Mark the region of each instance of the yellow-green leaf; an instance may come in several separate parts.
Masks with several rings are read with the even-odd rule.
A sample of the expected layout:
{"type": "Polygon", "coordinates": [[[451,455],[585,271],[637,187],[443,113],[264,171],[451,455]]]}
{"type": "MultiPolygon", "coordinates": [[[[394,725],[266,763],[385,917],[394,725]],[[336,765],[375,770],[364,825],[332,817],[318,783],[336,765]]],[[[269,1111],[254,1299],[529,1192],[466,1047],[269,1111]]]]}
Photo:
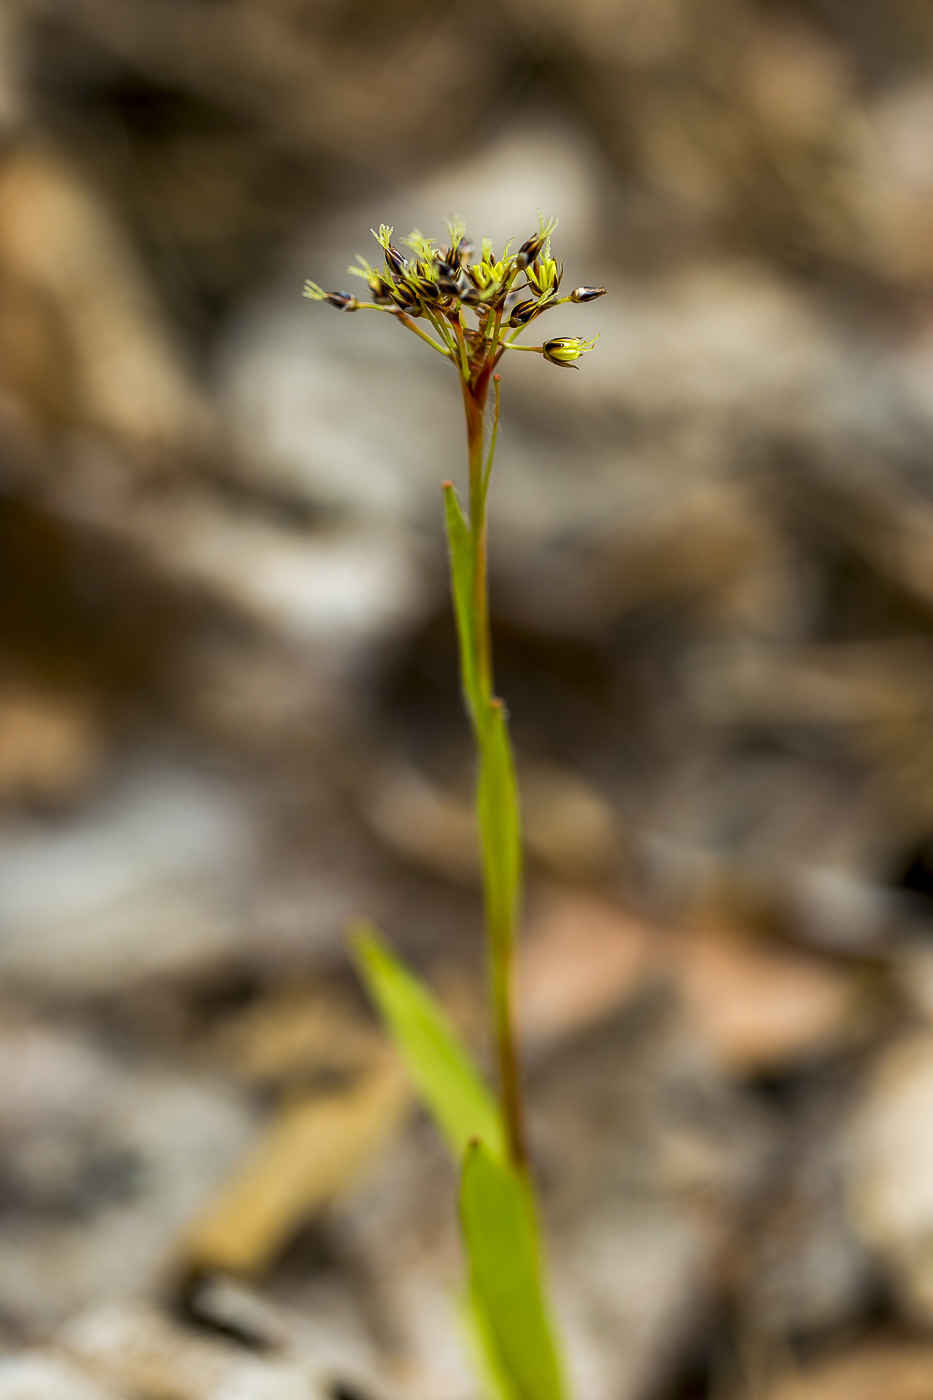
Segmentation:
{"type": "Polygon", "coordinates": [[[448,1142],[457,1160],[461,1160],[471,1139],[481,1137],[495,1154],[505,1153],[505,1136],[499,1109],[463,1043],[428,989],[405,967],[371,925],[361,923],[351,938],[359,972],[407,1065],[415,1085],[448,1142]]]}
{"type": "Polygon", "coordinates": [[[562,1369],[542,1288],[537,1231],[531,1189],[528,1180],[502,1157],[491,1153],[483,1142],[471,1142],[464,1161],[461,1190],[461,1223],[469,1261],[469,1283],[477,1334],[487,1354],[487,1371],[508,1400],[561,1400],[565,1392],[562,1369]]]}

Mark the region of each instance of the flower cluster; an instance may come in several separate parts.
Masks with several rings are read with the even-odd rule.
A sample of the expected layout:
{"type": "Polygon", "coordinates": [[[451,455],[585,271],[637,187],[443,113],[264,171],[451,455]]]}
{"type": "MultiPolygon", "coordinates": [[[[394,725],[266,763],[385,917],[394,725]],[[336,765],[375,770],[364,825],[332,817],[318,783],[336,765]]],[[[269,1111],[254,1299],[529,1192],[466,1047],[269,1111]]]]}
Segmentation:
{"type": "Polygon", "coordinates": [[[605,288],[581,286],[564,296],[558,295],[564,268],[551,256],[551,237],[557,221],[540,219],[538,230],[513,253],[509,244],[500,258],[495,257],[490,240],[483,238],[478,259],[462,223],[449,223],[449,246],[439,247],[415,229],[403,242],[412,256],[405,256],[392,242],[393,229],[383,224],[374,236],[383,250],[383,265],[375,268],[361,256],[349,272],[366,282],[370,299],[360,300],[350,292],[326,292],[312,282],[306,282],[305,295],[345,311],[368,309],[389,312],[456,365],[465,383],[472,387],[485,383],[495,365],[508,348],[539,353],[557,367],[569,367],[596,343],[572,335],[551,339],[536,347],[515,344],[522,331],[543,313],[560,304],[589,302],[604,294],[605,288]],[[415,324],[423,320],[435,334],[415,324]]]}

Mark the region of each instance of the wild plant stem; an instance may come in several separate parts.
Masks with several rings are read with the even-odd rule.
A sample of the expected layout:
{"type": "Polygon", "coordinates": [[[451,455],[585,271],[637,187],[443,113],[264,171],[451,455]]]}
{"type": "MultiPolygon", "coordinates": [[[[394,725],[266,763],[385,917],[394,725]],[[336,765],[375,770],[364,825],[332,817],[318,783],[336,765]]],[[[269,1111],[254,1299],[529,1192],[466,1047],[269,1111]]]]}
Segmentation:
{"type": "MultiPolygon", "coordinates": [[[[470,532],[473,558],[473,610],[476,657],[480,694],[474,724],[481,765],[487,758],[491,741],[491,726],[502,710],[502,702],[493,696],[492,651],[488,600],[486,495],[496,436],[491,439],[488,455],[484,453],[484,424],[490,372],[484,372],[475,386],[463,380],[463,391],[469,459],[470,532]]],[[[516,931],[517,897],[504,909],[488,897],[493,879],[486,840],[482,842],[484,884],[487,894],[487,954],[502,1106],[510,1155],[514,1165],[524,1173],[527,1163],[520,1077],[513,1025],[511,990],[513,953],[516,931]]],[[[516,800],[511,814],[517,830],[520,819],[516,800]]],[[[496,427],[498,419],[498,386],[496,382],[496,427]]]]}

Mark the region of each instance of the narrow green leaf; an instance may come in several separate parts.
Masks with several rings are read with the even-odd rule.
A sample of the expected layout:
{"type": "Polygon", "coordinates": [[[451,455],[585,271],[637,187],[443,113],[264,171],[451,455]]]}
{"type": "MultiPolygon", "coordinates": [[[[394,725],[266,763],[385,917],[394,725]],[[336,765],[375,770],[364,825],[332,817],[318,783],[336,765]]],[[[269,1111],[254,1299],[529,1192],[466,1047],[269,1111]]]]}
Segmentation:
{"type": "Polygon", "coordinates": [[[459,644],[461,677],[468,708],[475,724],[479,723],[482,701],[482,689],[480,684],[474,608],[474,561],[472,539],[469,525],[461,507],[452,483],[444,483],[445,512],[449,547],[453,598],[459,644]]]}
{"type": "Polygon", "coordinates": [[[484,865],[488,926],[495,957],[502,958],[507,954],[515,923],[521,874],[521,843],[518,795],[504,706],[500,700],[493,700],[485,709],[483,722],[479,728],[480,770],[477,794],[477,804],[484,865]]]}
{"type": "Polygon", "coordinates": [[[510,1377],[505,1371],[495,1340],[491,1335],[484,1310],[478,1308],[471,1289],[467,1287],[458,1310],[464,1342],[484,1400],[521,1400],[510,1377]]]}
{"type": "Polygon", "coordinates": [[[360,924],[352,937],[356,963],[362,978],[407,1065],[415,1085],[448,1142],[457,1160],[461,1160],[471,1139],[481,1137],[495,1154],[505,1152],[505,1137],[499,1109],[457,1033],[427,988],[403,965],[371,925],[360,924]]]}
{"type": "Polygon", "coordinates": [[[461,1190],[461,1223],[469,1260],[470,1291],[478,1332],[488,1356],[488,1371],[506,1396],[518,1400],[562,1400],[565,1391],[562,1370],[542,1289],[537,1231],[531,1188],[526,1178],[479,1141],[470,1143],[464,1162],[461,1190]]]}

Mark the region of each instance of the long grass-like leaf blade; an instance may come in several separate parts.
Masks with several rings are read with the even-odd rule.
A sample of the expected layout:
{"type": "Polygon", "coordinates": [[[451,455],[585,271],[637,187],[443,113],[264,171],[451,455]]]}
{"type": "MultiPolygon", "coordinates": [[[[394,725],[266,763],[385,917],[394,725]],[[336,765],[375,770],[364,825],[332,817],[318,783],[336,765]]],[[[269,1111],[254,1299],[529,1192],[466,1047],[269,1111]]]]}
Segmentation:
{"type": "Polygon", "coordinates": [[[360,974],[405,1061],[415,1085],[447,1141],[456,1159],[460,1162],[471,1139],[481,1137],[495,1154],[505,1152],[505,1137],[500,1113],[491,1093],[463,1043],[428,989],[399,959],[371,925],[362,922],[352,934],[352,945],[360,974]]]}
{"type": "Polygon", "coordinates": [[[472,1142],[464,1160],[460,1199],[461,1223],[469,1261],[469,1282],[477,1333],[487,1353],[489,1373],[496,1378],[500,1390],[518,1400],[561,1400],[565,1393],[563,1373],[542,1288],[537,1228],[530,1185],[526,1177],[480,1142],[472,1142]]]}

